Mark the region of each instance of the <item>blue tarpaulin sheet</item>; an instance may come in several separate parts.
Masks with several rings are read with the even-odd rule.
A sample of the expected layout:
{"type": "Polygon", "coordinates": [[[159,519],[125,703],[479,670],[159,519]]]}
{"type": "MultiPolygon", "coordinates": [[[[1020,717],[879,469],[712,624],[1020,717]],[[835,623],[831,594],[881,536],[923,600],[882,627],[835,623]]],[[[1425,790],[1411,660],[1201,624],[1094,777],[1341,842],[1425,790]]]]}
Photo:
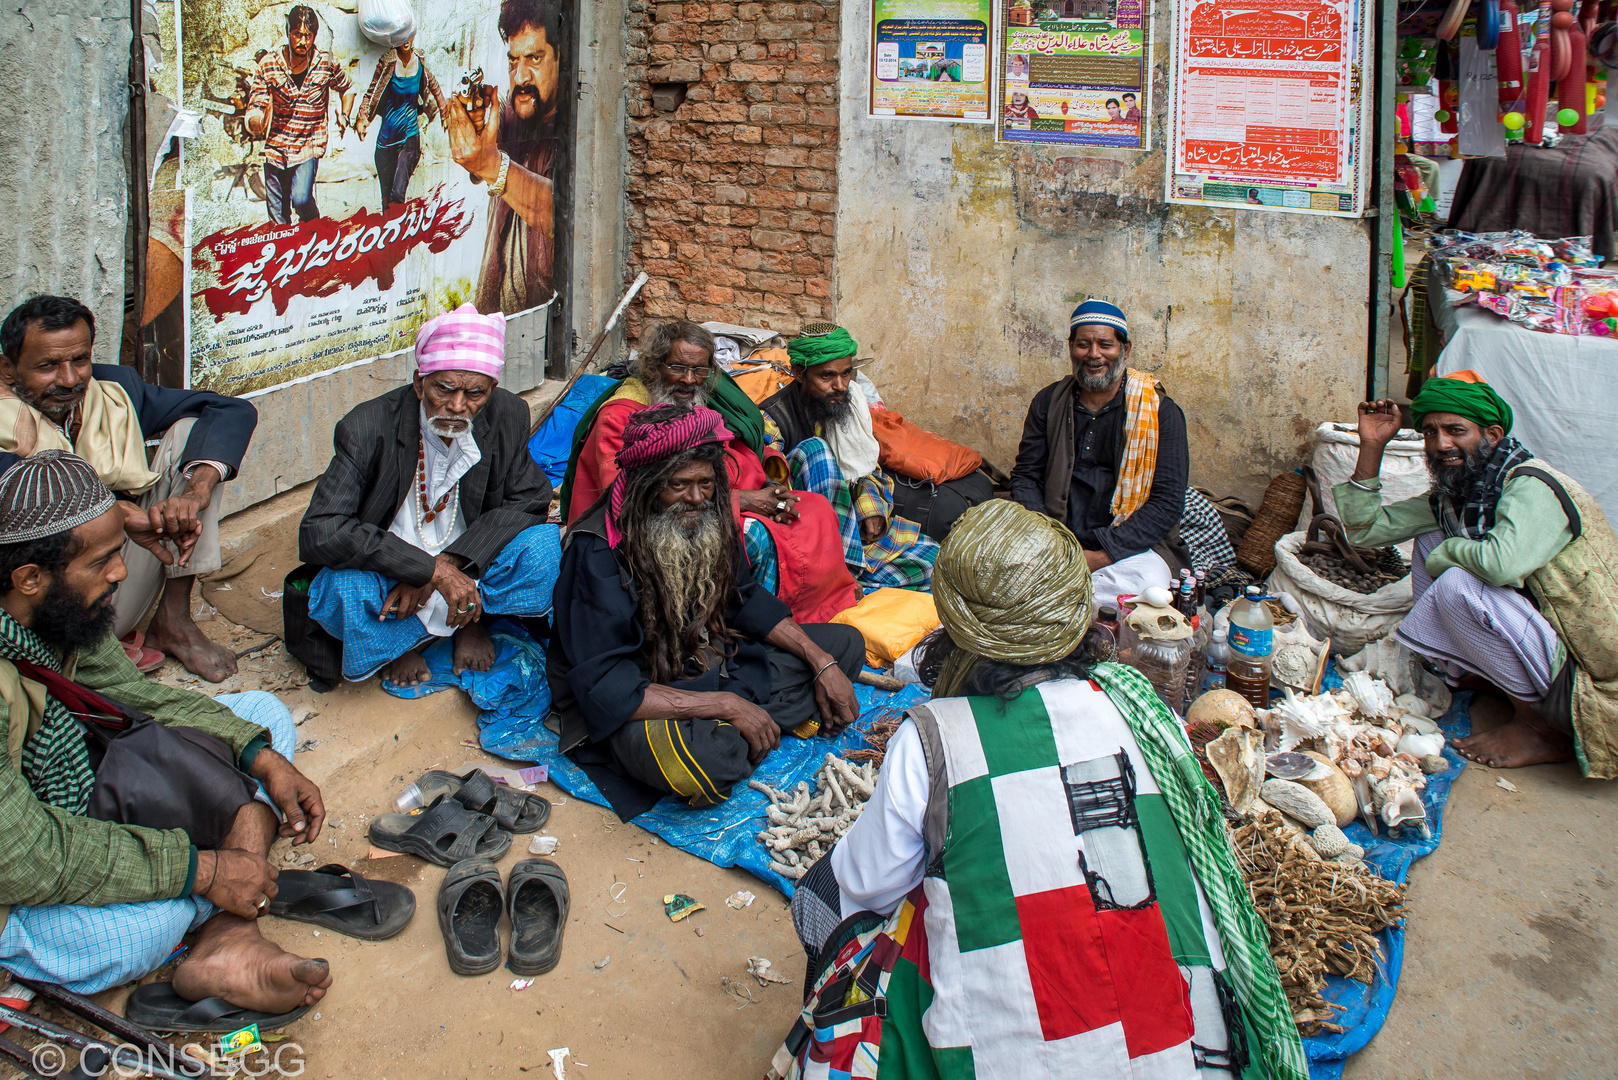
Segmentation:
{"type": "MultiPolygon", "coordinates": [[[[1402,965],[1405,932],[1403,925],[1383,929],[1378,935],[1384,959],[1370,985],[1330,975],[1323,996],[1344,1010],[1333,1020],[1345,1030],[1303,1039],[1311,1080],[1340,1080],[1347,1057],[1364,1048],[1383,1026],[1392,1005],[1402,965]]],[[[1381,876],[1396,881],[1405,882],[1411,863],[1437,849],[1442,835],[1443,813],[1452,783],[1458,778],[1466,762],[1447,745],[1443,755],[1450,767],[1446,772],[1430,776],[1422,796],[1432,837],[1424,838],[1407,828],[1400,838],[1372,837],[1363,823],[1357,821],[1344,831],[1350,840],[1366,849],[1366,862],[1381,876]]],[[[1449,743],[1471,734],[1471,691],[1456,691],[1449,711],[1438,721],[1449,743]]],[[[1326,685],[1341,684],[1329,678],[1326,685]]]]}
{"type": "Polygon", "coordinates": [[[605,376],[587,374],[580,377],[577,383],[559,403],[541,427],[529,440],[528,447],[531,454],[554,486],[560,484],[564,477],[577,424],[592,404],[615,381],[605,376]]]}

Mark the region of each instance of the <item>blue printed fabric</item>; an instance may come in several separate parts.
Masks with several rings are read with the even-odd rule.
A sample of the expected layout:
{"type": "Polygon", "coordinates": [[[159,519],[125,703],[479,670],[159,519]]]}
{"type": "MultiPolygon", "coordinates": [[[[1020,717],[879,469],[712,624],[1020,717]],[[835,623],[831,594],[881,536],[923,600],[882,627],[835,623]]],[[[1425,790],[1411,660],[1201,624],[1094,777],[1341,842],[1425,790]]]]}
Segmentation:
{"type": "Polygon", "coordinates": [[[523,624],[505,618],[491,626],[491,637],[498,653],[488,672],[464,671],[458,675],[453,672],[453,640],[441,639],[422,653],[431,677],[407,688],[383,679],[382,689],[393,696],[412,699],[453,688],[463,689],[478,709],[479,743],[488,752],[514,760],[525,759],[543,734],[554,744],[556,737],[544,729],[544,721],[550,710],[552,695],[546,672],[545,648],[528,633],[523,624]]]}
{"type": "MultiPolygon", "coordinates": [[[[181,898],[100,906],[70,905],[13,906],[0,933],[0,966],[20,977],[52,982],[79,994],[93,994],[137,980],[164,964],[188,932],[195,931],[218,910],[200,895],[181,898]]],[[[290,760],[294,757],[296,730],[285,704],[267,692],[222,695],[216,699],[243,719],[268,730],[274,750],[290,760]]]]}
{"type": "Polygon", "coordinates": [[[600,375],[586,375],[580,377],[575,385],[559,403],[537,432],[530,438],[527,449],[554,486],[560,485],[565,476],[576,428],[585,413],[599,396],[616,383],[613,379],[600,375]]]}
{"type": "MultiPolygon", "coordinates": [[[[423,623],[415,616],[381,618],[383,604],[396,582],[376,571],[322,569],[310,585],[309,616],[343,644],[343,674],[348,681],[362,681],[387,664],[429,639],[423,623]]],[[[557,525],[536,525],[520,533],[497,555],[478,582],[485,614],[537,617],[549,615],[560,558],[560,531],[557,525]]]]}
{"type": "Polygon", "coordinates": [[[761,520],[750,516],[743,519],[743,538],[750,571],[754,581],[772,595],[778,595],[779,571],[778,557],[774,542],[768,528],[761,520]]]}
{"type": "Polygon", "coordinates": [[[923,535],[917,523],[893,514],[891,478],[877,474],[885,483],[877,483],[875,477],[865,477],[856,485],[845,480],[834,454],[824,440],[814,436],[798,444],[787,456],[795,488],[824,495],[836,512],[845,549],[845,562],[857,582],[866,590],[888,587],[925,591],[929,588],[933,564],[939,551],[938,543],[923,535]],[[876,513],[888,520],[888,528],[877,541],[865,545],[860,534],[859,520],[868,513],[876,513]]]}

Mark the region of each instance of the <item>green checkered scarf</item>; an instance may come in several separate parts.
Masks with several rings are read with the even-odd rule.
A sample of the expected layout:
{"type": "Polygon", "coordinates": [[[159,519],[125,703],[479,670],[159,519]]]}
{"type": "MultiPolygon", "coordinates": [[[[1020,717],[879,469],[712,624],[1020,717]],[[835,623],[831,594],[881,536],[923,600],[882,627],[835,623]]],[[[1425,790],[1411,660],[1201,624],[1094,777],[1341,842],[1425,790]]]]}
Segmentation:
{"type": "MultiPolygon", "coordinates": [[[[37,797],[48,804],[78,815],[86,811],[95,781],[83,733],[78,722],[60,701],[46,695],[42,727],[23,744],[21,763],[23,776],[37,797]]],[[[60,673],[61,663],[54,653],[31,631],[0,610],[0,658],[23,660],[60,673]]],[[[11,717],[11,723],[28,723],[25,717],[11,717]]]]}
{"type": "Polygon", "coordinates": [[[1216,793],[1204,777],[1181,728],[1146,678],[1131,667],[1110,663],[1097,665],[1091,675],[1123,714],[1170,809],[1214,917],[1235,993],[1258,1040],[1265,1065],[1273,1080],[1307,1080],[1309,1074],[1302,1043],[1268,946],[1269,935],[1254,909],[1245,881],[1237,866],[1216,793]]]}

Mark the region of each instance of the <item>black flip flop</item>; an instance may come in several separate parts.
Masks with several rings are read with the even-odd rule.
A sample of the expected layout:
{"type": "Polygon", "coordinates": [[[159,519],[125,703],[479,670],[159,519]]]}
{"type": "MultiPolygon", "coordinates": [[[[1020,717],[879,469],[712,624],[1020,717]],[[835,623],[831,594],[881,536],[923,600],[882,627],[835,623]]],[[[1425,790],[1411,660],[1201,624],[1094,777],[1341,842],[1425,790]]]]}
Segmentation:
{"type": "Polygon", "coordinates": [[[509,851],[513,835],[500,829],[493,818],[470,811],[453,799],[441,795],[418,816],[393,813],[379,815],[369,826],[369,836],[373,844],[384,849],[418,856],[445,867],[470,858],[497,859],[509,851]]]}
{"type": "Polygon", "coordinates": [[[270,1014],[235,1006],[215,996],[195,1002],[188,1001],[175,993],[171,983],[162,982],[139,986],[130,996],[125,1007],[125,1018],[130,1022],[153,1031],[171,1031],[227,1033],[255,1023],[263,1031],[284,1027],[307,1014],[314,1006],[305,1004],[283,1014],[270,1014]]]}
{"type": "Polygon", "coordinates": [[[278,892],[267,908],[267,915],[315,924],[357,939],[379,941],[394,937],[410,923],[416,907],[414,893],[405,886],[385,881],[369,881],[350,868],[333,863],[312,870],[282,869],[276,881],[278,892]]]}
{"type": "Polygon", "coordinates": [[[502,829],[517,834],[531,834],[539,831],[549,819],[552,804],[540,796],[518,790],[494,780],[480,769],[461,776],[442,770],[429,771],[416,782],[425,802],[430,803],[440,795],[448,795],[471,811],[493,817],[502,829]]]}
{"type": "Polygon", "coordinates": [[[535,858],[522,860],[514,866],[509,877],[506,902],[513,927],[513,933],[507,967],[518,975],[542,975],[552,970],[559,964],[563,934],[568,918],[570,893],[565,873],[550,859],[535,858]]]}
{"type": "Polygon", "coordinates": [[[451,970],[461,975],[482,975],[494,970],[500,965],[501,943],[499,927],[505,904],[505,895],[499,872],[490,859],[472,858],[455,864],[445,876],[438,895],[437,912],[451,970]]]}

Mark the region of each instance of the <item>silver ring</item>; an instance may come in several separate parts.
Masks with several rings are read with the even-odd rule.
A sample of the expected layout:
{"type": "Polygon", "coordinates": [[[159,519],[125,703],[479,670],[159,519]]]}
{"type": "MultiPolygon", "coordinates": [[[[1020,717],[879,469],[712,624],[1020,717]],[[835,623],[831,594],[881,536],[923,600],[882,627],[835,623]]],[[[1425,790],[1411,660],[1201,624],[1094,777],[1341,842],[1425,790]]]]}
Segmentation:
{"type": "Polygon", "coordinates": [[[785,501],[777,501],[776,506],[777,511],[783,511],[786,509],[786,505],[785,501]]]}
{"type": "Polygon", "coordinates": [[[270,901],[267,895],[263,895],[259,901],[255,906],[258,912],[263,913],[267,908],[270,901]]]}
{"type": "Polygon", "coordinates": [[[467,613],[475,609],[475,604],[458,608],[457,613],[467,613]]]}

